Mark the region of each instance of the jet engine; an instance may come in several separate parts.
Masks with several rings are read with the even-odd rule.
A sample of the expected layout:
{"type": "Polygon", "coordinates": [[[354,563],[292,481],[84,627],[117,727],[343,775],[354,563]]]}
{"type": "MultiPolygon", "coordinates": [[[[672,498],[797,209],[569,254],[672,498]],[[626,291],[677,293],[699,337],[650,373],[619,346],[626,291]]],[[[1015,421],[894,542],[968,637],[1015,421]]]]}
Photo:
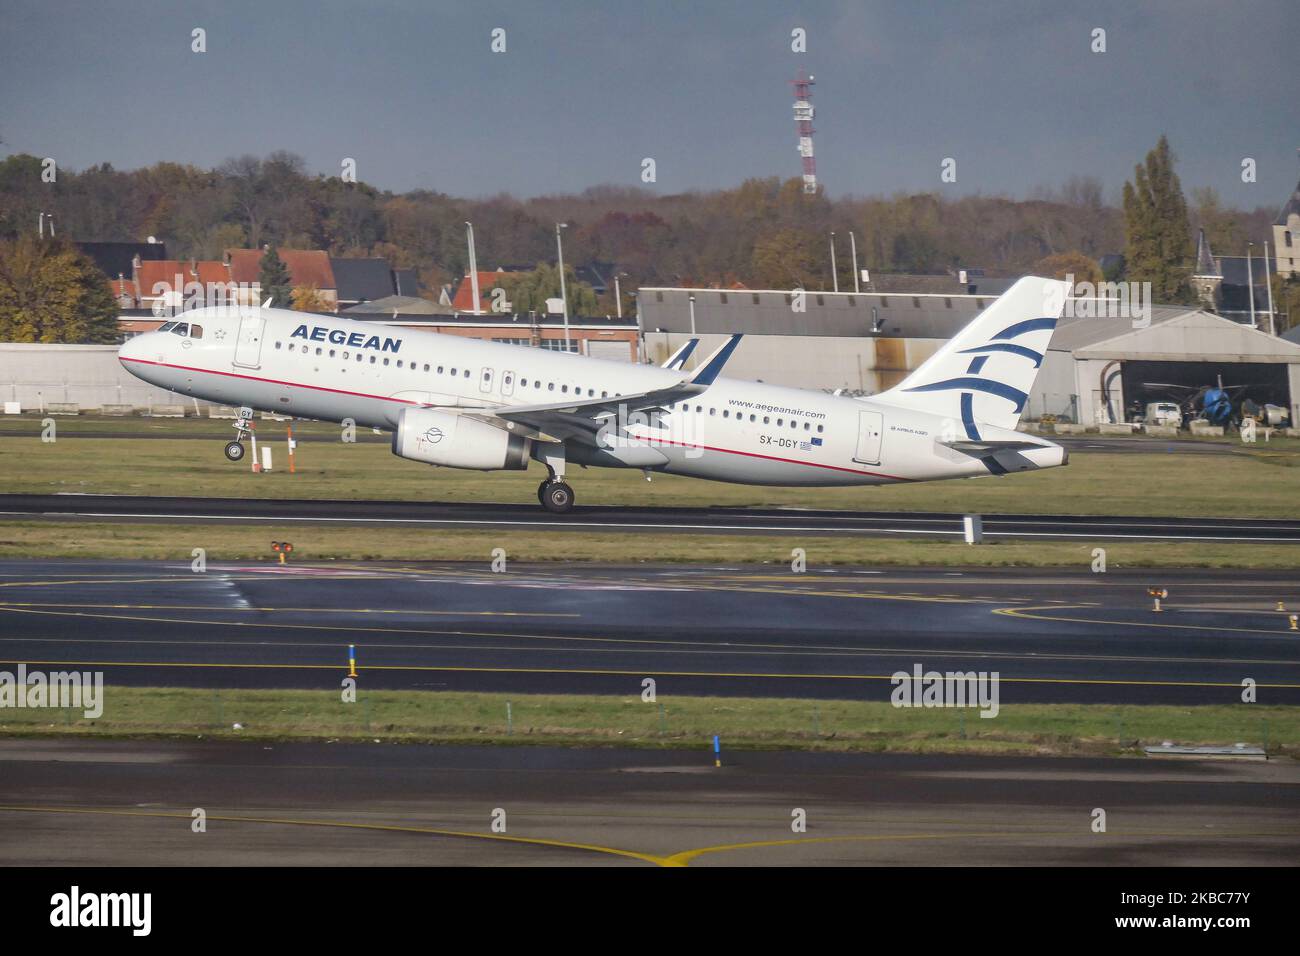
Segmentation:
{"type": "Polygon", "coordinates": [[[529,462],[530,440],[501,428],[461,414],[426,408],[405,408],[400,415],[393,433],[392,450],[396,456],[436,465],[473,470],[524,470],[529,462]]]}

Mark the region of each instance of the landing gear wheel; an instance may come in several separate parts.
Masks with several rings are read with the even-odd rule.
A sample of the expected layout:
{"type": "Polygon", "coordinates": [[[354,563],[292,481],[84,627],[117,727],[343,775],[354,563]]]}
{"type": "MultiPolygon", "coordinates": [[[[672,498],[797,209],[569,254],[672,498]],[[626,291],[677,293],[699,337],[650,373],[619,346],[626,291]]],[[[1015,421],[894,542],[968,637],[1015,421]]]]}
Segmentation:
{"type": "Polygon", "coordinates": [[[232,440],[225,445],[224,450],[225,455],[231,462],[239,462],[244,456],[245,452],[245,448],[240,442],[232,440]]]}
{"type": "Polygon", "coordinates": [[[561,514],[569,512],[573,507],[575,498],[573,490],[570,486],[562,481],[546,481],[539,490],[539,498],[544,508],[552,513],[561,514]]]}

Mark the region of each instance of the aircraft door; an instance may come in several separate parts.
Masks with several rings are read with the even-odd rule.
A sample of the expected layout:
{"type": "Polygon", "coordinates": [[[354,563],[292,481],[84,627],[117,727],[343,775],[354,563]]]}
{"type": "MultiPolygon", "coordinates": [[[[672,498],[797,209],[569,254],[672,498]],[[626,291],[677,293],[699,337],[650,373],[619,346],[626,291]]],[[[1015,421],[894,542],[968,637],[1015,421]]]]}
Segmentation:
{"type": "Polygon", "coordinates": [[[259,311],[244,313],[241,317],[233,362],[234,365],[248,368],[259,368],[262,343],[266,319],[259,311]]]}
{"type": "Polygon", "coordinates": [[[859,416],[859,428],[857,444],[857,451],[854,457],[854,461],[869,464],[880,464],[883,429],[883,413],[872,411],[860,411],[859,416]]]}
{"type": "Polygon", "coordinates": [[[503,372],[501,383],[501,389],[503,396],[509,396],[513,394],[515,385],[515,373],[509,369],[503,372]]]}

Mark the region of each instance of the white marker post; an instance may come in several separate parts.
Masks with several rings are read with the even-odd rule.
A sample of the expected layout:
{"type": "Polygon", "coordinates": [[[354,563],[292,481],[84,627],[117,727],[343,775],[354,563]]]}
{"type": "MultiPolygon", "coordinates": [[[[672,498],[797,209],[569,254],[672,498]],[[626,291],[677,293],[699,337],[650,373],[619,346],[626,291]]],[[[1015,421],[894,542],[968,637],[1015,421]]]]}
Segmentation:
{"type": "Polygon", "coordinates": [[[978,515],[969,514],[963,516],[963,527],[964,539],[967,544],[977,544],[983,542],[982,516],[978,515]]]}
{"type": "Polygon", "coordinates": [[[262,456],[261,469],[264,473],[272,471],[272,448],[268,445],[263,445],[261,451],[262,456]]]}

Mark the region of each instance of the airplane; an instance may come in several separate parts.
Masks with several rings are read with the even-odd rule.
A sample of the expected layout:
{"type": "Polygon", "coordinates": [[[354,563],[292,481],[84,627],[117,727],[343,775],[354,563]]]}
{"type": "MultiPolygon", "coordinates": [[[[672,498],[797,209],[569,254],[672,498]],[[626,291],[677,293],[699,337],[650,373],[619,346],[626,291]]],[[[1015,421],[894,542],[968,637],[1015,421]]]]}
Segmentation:
{"type": "Polygon", "coordinates": [[[684,370],[693,340],[661,366],[604,361],[574,354],[379,325],[335,316],[243,304],[192,309],[120,346],[119,360],[132,375],[172,392],[242,409],[225,457],[241,460],[253,410],[390,430],[395,455],[431,465],[474,470],[523,470],[535,459],[548,469],[537,496],[544,509],[561,515],[574,508],[575,494],[566,480],[566,465],[630,468],[741,484],[808,487],[893,484],[1018,472],[1065,465],[1069,456],[1061,445],[1015,430],[1068,292],[1068,283],[1030,276],[1022,278],[900,383],[867,399],[721,377],[721,372],[742,339],[733,334],[691,372],[684,370]]]}

